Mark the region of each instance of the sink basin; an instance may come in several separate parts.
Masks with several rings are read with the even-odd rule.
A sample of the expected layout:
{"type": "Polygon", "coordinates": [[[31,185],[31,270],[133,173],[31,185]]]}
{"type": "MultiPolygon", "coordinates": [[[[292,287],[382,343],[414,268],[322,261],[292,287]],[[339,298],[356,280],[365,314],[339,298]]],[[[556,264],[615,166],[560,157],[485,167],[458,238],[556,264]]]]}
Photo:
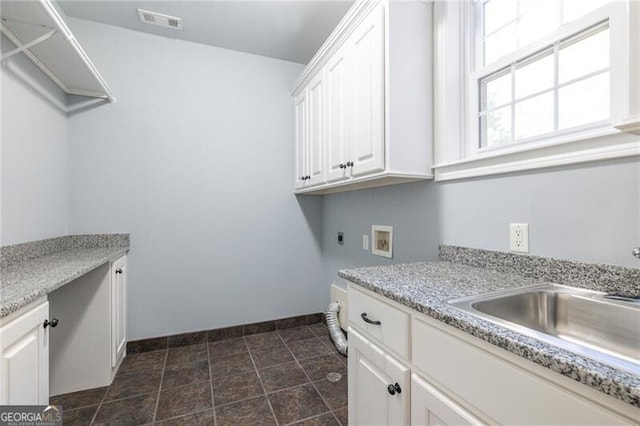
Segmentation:
{"type": "Polygon", "coordinates": [[[640,302],[609,300],[605,293],[553,284],[546,284],[448,301],[452,306],[473,315],[529,336],[561,347],[612,366],[626,370],[634,374],[640,374],[640,302]]]}

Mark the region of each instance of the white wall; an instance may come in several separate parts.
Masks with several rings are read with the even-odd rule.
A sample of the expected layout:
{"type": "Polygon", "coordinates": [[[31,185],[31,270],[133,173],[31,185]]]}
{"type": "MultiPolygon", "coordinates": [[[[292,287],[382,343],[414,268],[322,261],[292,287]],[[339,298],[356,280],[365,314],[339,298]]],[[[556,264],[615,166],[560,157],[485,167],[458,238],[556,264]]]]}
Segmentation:
{"type": "MultiPolygon", "coordinates": [[[[64,235],[67,231],[67,129],[64,93],[56,86],[28,59],[22,53],[2,61],[0,82],[1,94],[0,172],[1,176],[0,227],[0,245],[8,245],[64,235]]],[[[2,52],[10,51],[14,46],[2,36],[2,52]]]]}
{"type": "Polygon", "coordinates": [[[509,223],[522,222],[530,224],[530,252],[534,255],[581,261],[639,267],[640,262],[631,256],[632,248],[640,245],[640,162],[636,159],[593,163],[576,166],[441,183],[423,182],[325,196],[324,205],[323,249],[324,269],[323,278],[328,298],[328,284],[341,281],[336,275],[338,269],[371,265],[433,259],[437,257],[437,244],[444,244],[503,251],[509,251],[509,223]],[[391,261],[361,250],[361,235],[374,223],[394,225],[394,257],[391,261]],[[336,231],[346,232],[345,246],[336,245],[336,231]]]}
{"type": "Polygon", "coordinates": [[[128,303],[130,340],[241,324],[321,311],[323,288],[321,284],[322,198],[296,198],[293,194],[293,105],[287,89],[302,69],[302,65],[140,33],[83,20],[69,19],[69,24],[117,97],[117,102],[73,114],[69,122],[69,171],[70,175],[69,224],[71,232],[131,232],[128,303]]]}

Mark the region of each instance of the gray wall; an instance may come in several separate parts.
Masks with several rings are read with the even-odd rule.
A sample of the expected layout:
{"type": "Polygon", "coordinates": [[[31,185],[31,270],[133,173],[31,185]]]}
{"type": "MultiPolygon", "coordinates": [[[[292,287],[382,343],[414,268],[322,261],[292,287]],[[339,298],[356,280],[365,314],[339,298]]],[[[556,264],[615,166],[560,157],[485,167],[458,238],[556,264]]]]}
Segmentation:
{"type": "Polygon", "coordinates": [[[529,223],[530,253],[536,255],[582,261],[631,266],[640,266],[640,262],[630,255],[632,248],[640,245],[640,163],[636,160],[618,160],[483,179],[438,184],[438,202],[441,217],[442,243],[446,244],[505,251],[509,251],[509,223],[516,222],[529,223]]]}
{"type": "Polygon", "coordinates": [[[640,245],[640,164],[637,159],[601,162],[569,167],[443,183],[423,182],[325,196],[324,207],[323,260],[325,285],[342,281],[335,275],[340,268],[390,263],[388,259],[372,255],[360,249],[362,234],[370,231],[370,224],[394,225],[394,263],[436,258],[438,243],[503,251],[509,251],[509,223],[518,222],[530,223],[530,254],[557,258],[640,267],[639,261],[630,255],[631,249],[640,245]],[[344,231],[347,238],[344,246],[338,246],[335,241],[337,231],[344,231]]]}
{"type": "MultiPolygon", "coordinates": [[[[27,58],[22,53],[2,61],[0,86],[2,90],[0,149],[0,187],[0,245],[7,245],[59,236],[67,232],[67,126],[65,114],[65,94],[27,58]]],[[[2,53],[13,49],[13,45],[2,36],[2,53]]]]}
{"type": "Polygon", "coordinates": [[[72,115],[69,122],[69,225],[72,233],[130,231],[132,244],[129,260],[129,339],[136,339],[240,324],[322,311],[324,287],[320,285],[322,198],[296,198],[293,194],[293,105],[287,89],[302,69],[302,65],[150,35],[72,18],[68,23],[118,98],[116,103],[88,109],[72,115]]]}
{"type": "MultiPolygon", "coordinates": [[[[345,284],[336,274],[339,269],[360,266],[367,266],[428,260],[437,258],[438,244],[440,240],[439,217],[440,212],[435,204],[437,194],[433,185],[420,182],[328,195],[324,195],[323,212],[323,280],[326,285],[332,282],[345,284]],[[392,225],[394,245],[393,250],[393,259],[371,255],[371,225],[392,225]],[[362,238],[364,234],[369,235],[369,251],[362,250],[362,238]],[[344,245],[337,245],[337,232],[344,232],[344,245]]],[[[324,302],[328,303],[329,293],[326,289],[323,295],[324,302]]]]}

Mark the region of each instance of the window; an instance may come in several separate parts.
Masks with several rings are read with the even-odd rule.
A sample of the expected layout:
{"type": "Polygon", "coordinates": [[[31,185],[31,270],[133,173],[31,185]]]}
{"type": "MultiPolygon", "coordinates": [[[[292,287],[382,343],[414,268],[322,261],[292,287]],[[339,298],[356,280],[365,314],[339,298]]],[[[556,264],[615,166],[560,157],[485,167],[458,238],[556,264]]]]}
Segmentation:
{"type": "Polygon", "coordinates": [[[571,22],[604,5],[613,0],[485,0],[476,2],[476,24],[481,34],[479,46],[483,64],[488,64],[504,55],[515,51],[558,29],[562,25],[571,22]]]}
{"type": "Polygon", "coordinates": [[[480,99],[479,124],[481,128],[480,147],[488,147],[520,141],[586,125],[606,122],[610,117],[609,70],[609,38],[608,23],[604,22],[565,40],[561,40],[530,56],[514,62],[507,67],[480,79],[480,99]]]}
{"type": "Polygon", "coordinates": [[[455,1],[439,0],[434,4],[436,51],[435,112],[436,130],[436,178],[452,178],[519,170],[629,155],[640,155],[639,139],[621,133],[619,129],[638,131],[640,118],[640,90],[634,91],[640,70],[639,60],[633,57],[640,49],[640,42],[633,38],[635,24],[640,18],[640,5],[630,0],[477,0],[455,1]],[[595,147],[603,152],[616,150],[617,154],[587,155],[586,149],[595,147]]]}

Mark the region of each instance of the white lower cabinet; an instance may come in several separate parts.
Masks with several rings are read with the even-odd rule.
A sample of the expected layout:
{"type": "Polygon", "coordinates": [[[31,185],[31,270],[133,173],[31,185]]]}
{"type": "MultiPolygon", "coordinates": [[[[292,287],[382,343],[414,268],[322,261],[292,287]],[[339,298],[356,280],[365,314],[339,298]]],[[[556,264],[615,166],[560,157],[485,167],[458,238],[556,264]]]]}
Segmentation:
{"type": "Polygon", "coordinates": [[[110,385],[126,353],[126,291],[127,257],[123,256],[109,264],[105,264],[50,293],[49,299],[52,315],[60,319],[60,324],[51,333],[51,344],[49,350],[51,368],[50,375],[50,392],[52,396],[110,385]]]}
{"type": "Polygon", "coordinates": [[[485,424],[468,412],[461,406],[416,374],[412,374],[411,383],[411,423],[432,426],[457,425],[481,425],[485,424]]]}
{"type": "Polygon", "coordinates": [[[125,355],[126,349],[126,288],[127,266],[127,257],[123,256],[112,263],[111,270],[111,283],[110,294],[111,316],[111,367],[115,368],[125,355]]]}
{"type": "Polygon", "coordinates": [[[402,364],[366,338],[350,327],[349,332],[349,420],[350,424],[365,425],[388,424],[399,425],[409,425],[410,377],[409,368],[402,364]]]}
{"type": "Polygon", "coordinates": [[[443,425],[518,424],[541,425],[596,424],[600,425],[639,424],[640,409],[597,391],[481,340],[356,285],[348,284],[349,313],[349,423],[357,425],[443,425]],[[391,392],[390,384],[395,389],[396,382],[401,392],[391,392]]]}
{"type": "Polygon", "coordinates": [[[537,373],[549,375],[546,370],[527,361],[509,356],[519,363],[513,363],[498,355],[502,351],[505,356],[512,355],[470,336],[456,337],[462,332],[429,318],[412,320],[412,356],[415,368],[448,392],[456,395],[456,400],[492,424],[528,424],[532,425],[569,424],[598,424],[603,425],[628,424],[628,421],[609,410],[607,399],[606,394],[598,401],[591,401],[542,377],[537,373]]]}
{"type": "Polygon", "coordinates": [[[0,319],[0,405],[48,405],[50,396],[110,385],[126,353],[126,279],[127,257],[123,256],[109,264],[105,264],[83,275],[34,302],[0,319]]]}
{"type": "Polygon", "coordinates": [[[46,300],[42,300],[17,311],[0,324],[0,405],[39,405],[48,404],[49,396],[49,351],[48,347],[49,327],[44,325],[49,313],[49,305],[46,300]]]}

